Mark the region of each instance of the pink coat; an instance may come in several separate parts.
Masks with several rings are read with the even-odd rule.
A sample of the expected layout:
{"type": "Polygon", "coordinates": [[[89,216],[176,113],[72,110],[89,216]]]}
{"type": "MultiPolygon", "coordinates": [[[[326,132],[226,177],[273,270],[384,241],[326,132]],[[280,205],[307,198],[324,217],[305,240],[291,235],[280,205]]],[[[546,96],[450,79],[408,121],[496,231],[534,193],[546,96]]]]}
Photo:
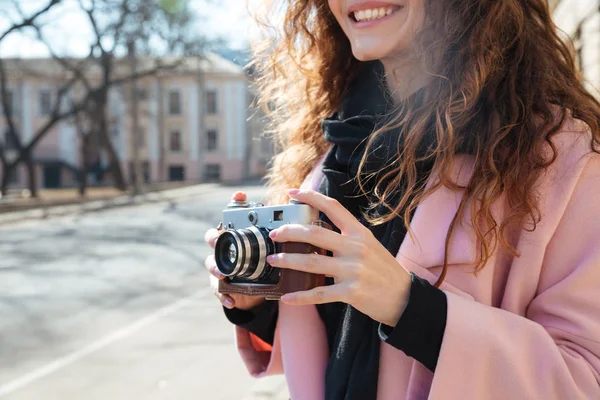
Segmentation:
{"type": "MultiPolygon", "coordinates": [[[[400,351],[382,342],[378,400],[407,399],[544,399],[600,399],[600,155],[589,151],[589,134],[582,134],[583,125],[571,120],[553,140],[559,150],[558,158],[540,180],[538,187],[542,221],[533,232],[522,230],[511,235],[521,257],[511,257],[500,248],[476,277],[473,273],[476,248],[468,214],[458,227],[451,244],[448,275],[442,287],[448,298],[447,325],[435,374],[400,351]]],[[[325,370],[328,354],[324,328],[314,306],[293,307],[282,304],[273,348],[267,350],[245,330],[236,326],[238,348],[250,372],[256,377],[285,372],[292,400],[318,400],[323,398],[325,370]]],[[[418,207],[411,224],[414,239],[407,234],[396,259],[404,268],[434,283],[441,271],[446,233],[460,201],[462,194],[442,187],[418,207]]],[[[472,159],[464,155],[455,166],[458,182],[466,182],[471,174],[472,159]]],[[[303,186],[316,188],[321,178],[317,165],[303,186]]],[[[499,201],[493,209],[500,221],[508,207],[505,201],[499,201]]]]}

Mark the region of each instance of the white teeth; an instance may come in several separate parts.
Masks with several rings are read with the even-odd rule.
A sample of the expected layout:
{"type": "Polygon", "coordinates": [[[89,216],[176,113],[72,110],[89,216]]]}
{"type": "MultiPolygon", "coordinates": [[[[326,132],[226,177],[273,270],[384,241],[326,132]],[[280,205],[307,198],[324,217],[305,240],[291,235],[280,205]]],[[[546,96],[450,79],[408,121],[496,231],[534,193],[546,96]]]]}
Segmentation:
{"type": "Polygon", "coordinates": [[[394,8],[385,8],[381,8],[362,10],[354,12],[354,17],[357,21],[361,21],[379,19],[390,15],[394,12],[394,8]]]}

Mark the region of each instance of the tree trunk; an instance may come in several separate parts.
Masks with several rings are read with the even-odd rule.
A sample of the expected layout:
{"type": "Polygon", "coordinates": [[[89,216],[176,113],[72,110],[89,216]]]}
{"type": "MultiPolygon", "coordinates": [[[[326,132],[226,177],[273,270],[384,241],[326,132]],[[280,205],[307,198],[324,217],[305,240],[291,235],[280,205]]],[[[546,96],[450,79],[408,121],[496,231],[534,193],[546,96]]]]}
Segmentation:
{"type": "Polygon", "coordinates": [[[2,176],[0,184],[0,190],[2,197],[6,196],[8,193],[8,186],[10,173],[11,173],[14,167],[14,166],[9,164],[5,164],[4,166],[3,164],[2,176]]]}
{"type": "Polygon", "coordinates": [[[89,148],[90,140],[89,135],[83,135],[82,140],[81,150],[82,160],[82,164],[79,173],[79,191],[80,197],[85,197],[88,182],[89,162],[89,148]]]}
{"type": "Polygon", "coordinates": [[[127,185],[124,178],[118,157],[109,136],[108,121],[106,113],[108,98],[108,93],[103,93],[99,98],[96,116],[97,117],[96,124],[102,145],[107,152],[109,161],[111,174],[114,185],[118,190],[125,191],[127,190],[127,185]]]}
{"type": "Polygon", "coordinates": [[[113,179],[115,187],[119,190],[126,191],[127,187],[122,171],[119,160],[113,145],[108,136],[107,132],[103,131],[100,133],[101,137],[102,143],[107,152],[108,157],[109,159],[111,175],[113,179]]]}
{"type": "Polygon", "coordinates": [[[31,154],[26,154],[24,157],[24,161],[26,165],[28,173],[28,183],[30,194],[32,198],[38,198],[38,192],[35,169],[35,165],[31,154]]]}

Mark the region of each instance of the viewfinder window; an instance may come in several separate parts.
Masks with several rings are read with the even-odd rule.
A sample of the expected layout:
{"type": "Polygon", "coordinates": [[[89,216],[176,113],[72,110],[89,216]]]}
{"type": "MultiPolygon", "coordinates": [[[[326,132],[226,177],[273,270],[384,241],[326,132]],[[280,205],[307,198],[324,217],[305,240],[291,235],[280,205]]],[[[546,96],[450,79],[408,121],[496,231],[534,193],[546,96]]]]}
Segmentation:
{"type": "Polygon", "coordinates": [[[278,211],[274,211],[273,218],[274,221],[283,221],[283,211],[281,210],[276,210],[278,211]]]}

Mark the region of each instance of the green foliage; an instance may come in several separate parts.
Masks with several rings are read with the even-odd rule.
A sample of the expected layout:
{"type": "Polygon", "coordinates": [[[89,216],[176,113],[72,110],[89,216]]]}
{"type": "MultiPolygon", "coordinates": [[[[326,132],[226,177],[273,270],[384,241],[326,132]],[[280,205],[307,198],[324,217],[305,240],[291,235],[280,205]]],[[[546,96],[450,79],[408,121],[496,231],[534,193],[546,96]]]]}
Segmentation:
{"type": "Polygon", "coordinates": [[[185,10],[187,4],[187,0],[158,0],[159,7],[165,11],[171,14],[176,14],[181,12],[185,10]]]}

